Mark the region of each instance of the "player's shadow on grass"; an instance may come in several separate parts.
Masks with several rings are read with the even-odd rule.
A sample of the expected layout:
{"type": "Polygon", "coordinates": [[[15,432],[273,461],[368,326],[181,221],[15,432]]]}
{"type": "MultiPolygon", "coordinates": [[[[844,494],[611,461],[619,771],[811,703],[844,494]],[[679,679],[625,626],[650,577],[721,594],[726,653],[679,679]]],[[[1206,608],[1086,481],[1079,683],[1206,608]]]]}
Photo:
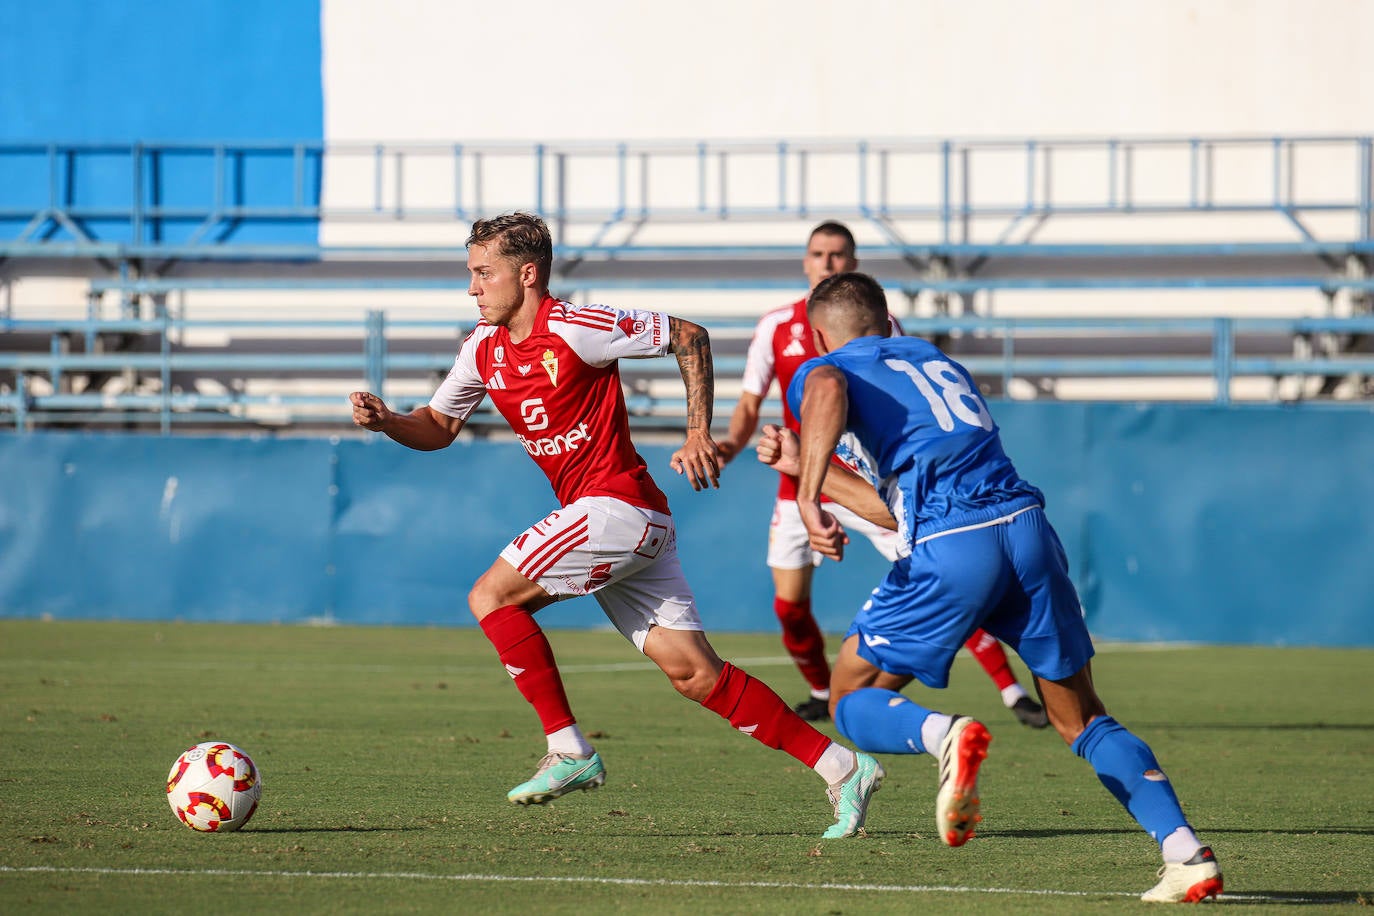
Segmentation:
{"type": "Polygon", "coordinates": [[[1250,888],[1237,889],[1230,894],[1224,892],[1221,896],[1211,901],[1211,905],[1253,905],[1257,904],[1282,906],[1347,905],[1367,905],[1369,901],[1374,900],[1374,891],[1367,890],[1313,892],[1273,891],[1250,888]]]}
{"type": "Polygon", "coordinates": [[[1075,828],[1069,827],[1050,829],[996,829],[980,827],[977,835],[981,837],[1002,837],[1022,839],[1047,839],[1071,836],[1135,835],[1139,833],[1139,828],[1075,828]]]}
{"type": "Polygon", "coordinates": [[[1209,825],[1205,828],[1207,833],[1236,834],[1253,834],[1262,835],[1267,834],[1296,836],[1333,835],[1374,836],[1374,827],[1362,826],[1336,826],[1326,825],[1306,826],[1298,829],[1262,828],[1228,828],[1209,825]]]}
{"type": "Polygon", "coordinates": [[[383,832],[402,832],[422,830],[427,828],[416,826],[371,826],[367,827],[349,826],[302,826],[300,827],[268,827],[244,829],[242,833],[283,834],[308,833],[340,833],[355,832],[360,833],[383,832]]]}
{"type": "Polygon", "coordinates": [[[1277,723],[1199,722],[1137,722],[1132,720],[1131,728],[1140,730],[1169,729],[1192,730],[1235,730],[1258,731],[1276,730],[1281,731],[1295,730],[1310,731],[1374,731],[1374,723],[1334,723],[1310,722],[1277,723]]]}
{"type": "MultiPolygon", "coordinates": [[[[1230,828],[1213,824],[1206,827],[1207,834],[1304,836],[1321,835],[1338,835],[1367,836],[1374,835],[1374,827],[1354,826],[1307,825],[1301,828],[1230,828]]],[[[1024,839],[1040,839],[1070,836],[1084,836],[1133,835],[1138,834],[1139,830],[1128,828],[1080,828],[1066,827],[1051,829],[979,829],[979,836],[999,836],[1024,839]]]]}

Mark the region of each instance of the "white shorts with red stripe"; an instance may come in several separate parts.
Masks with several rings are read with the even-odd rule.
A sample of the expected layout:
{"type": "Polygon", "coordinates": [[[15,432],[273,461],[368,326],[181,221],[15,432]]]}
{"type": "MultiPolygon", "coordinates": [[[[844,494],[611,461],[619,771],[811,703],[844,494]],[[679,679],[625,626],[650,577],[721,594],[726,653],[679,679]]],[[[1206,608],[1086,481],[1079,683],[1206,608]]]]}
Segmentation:
{"type": "MultiPolygon", "coordinates": [[[[775,502],[774,512],[770,526],[767,565],[775,569],[800,569],[810,565],[819,566],[823,556],[811,549],[808,535],[795,500],[779,499],[775,502]]],[[[896,531],[878,526],[836,502],[825,502],[824,509],[832,514],[847,531],[866,536],[879,553],[890,562],[894,562],[907,548],[896,531]]]]}
{"type": "Polygon", "coordinates": [[[676,548],[675,529],[672,516],[633,506],[611,497],[585,497],[557,510],[516,537],[499,555],[526,578],[534,582],[555,600],[593,594],[614,626],[641,651],[650,626],[681,630],[703,630],[693,595],[683,574],[676,548]]]}

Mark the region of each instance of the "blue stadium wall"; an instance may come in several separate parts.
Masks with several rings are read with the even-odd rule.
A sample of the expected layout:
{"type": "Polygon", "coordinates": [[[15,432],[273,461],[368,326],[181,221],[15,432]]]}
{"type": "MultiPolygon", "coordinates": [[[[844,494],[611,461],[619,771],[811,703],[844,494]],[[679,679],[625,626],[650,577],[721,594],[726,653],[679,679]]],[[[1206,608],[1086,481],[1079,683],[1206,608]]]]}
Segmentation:
{"type": "MultiPolygon", "coordinates": [[[[514,443],[460,443],[440,453],[414,453],[388,441],[51,434],[0,434],[0,616],[293,622],[320,619],[359,624],[469,625],[466,590],[513,535],[555,507],[547,483],[514,443]]],[[[1374,574],[1369,533],[1374,487],[1374,412],[1315,408],[1003,403],[995,407],[1007,444],[1021,471],[1043,489],[1071,561],[1090,627],[1099,638],[1288,645],[1374,645],[1374,574]]],[[[720,491],[695,493],[666,467],[670,448],[642,450],[675,507],[682,557],[711,630],[772,631],[771,586],[762,561],[774,482],[768,469],[746,459],[729,466],[720,491]]],[[[817,579],[816,610],[827,631],[841,631],[884,569],[875,553],[859,542],[842,565],[827,564],[817,579]]],[[[540,617],[551,627],[605,626],[596,602],[585,597],[550,607],[540,617]]]]}
{"type": "MultiPolygon", "coordinates": [[[[30,155],[9,155],[0,174],[0,211],[40,210],[47,205],[52,180],[61,203],[87,211],[128,212],[134,204],[133,146],[140,141],[188,143],[186,149],[143,155],[142,207],[206,207],[220,181],[226,204],[270,209],[319,204],[322,179],[318,157],[309,157],[299,177],[290,156],[251,149],[253,141],[319,143],[324,135],[320,0],[150,0],[104,3],[87,0],[0,3],[0,144],[99,143],[61,162],[54,177],[41,146],[30,155]],[[209,144],[240,144],[219,175],[209,144]]],[[[293,219],[234,227],[231,242],[316,243],[317,221],[293,219]]],[[[181,243],[196,230],[199,220],[156,219],[140,242],[181,243]]],[[[131,242],[129,220],[92,218],[80,222],[87,235],[106,242],[131,242]]],[[[28,217],[0,221],[0,240],[17,236],[25,227],[28,217]]],[[[53,241],[71,241],[66,230],[54,225],[53,241]]]]}

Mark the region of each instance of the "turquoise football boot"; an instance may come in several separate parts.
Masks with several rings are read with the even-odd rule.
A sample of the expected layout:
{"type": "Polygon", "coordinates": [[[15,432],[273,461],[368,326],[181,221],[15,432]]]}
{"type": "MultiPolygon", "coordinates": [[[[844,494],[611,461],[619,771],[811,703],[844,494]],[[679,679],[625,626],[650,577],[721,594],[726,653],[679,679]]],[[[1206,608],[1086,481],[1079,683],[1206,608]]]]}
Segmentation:
{"type": "Polygon", "coordinates": [[[589,757],[580,757],[568,754],[550,753],[543,758],[534,776],[528,781],[508,791],[508,801],[523,805],[542,804],[573,791],[594,789],[605,783],[605,769],[599,755],[594,753],[589,757]]]}

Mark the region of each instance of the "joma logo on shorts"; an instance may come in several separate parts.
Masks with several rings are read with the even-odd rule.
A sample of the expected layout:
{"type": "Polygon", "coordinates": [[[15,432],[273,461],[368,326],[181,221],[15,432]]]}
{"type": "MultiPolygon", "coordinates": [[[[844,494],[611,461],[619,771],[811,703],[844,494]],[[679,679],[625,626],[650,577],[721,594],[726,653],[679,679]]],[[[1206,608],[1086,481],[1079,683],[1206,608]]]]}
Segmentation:
{"type": "Polygon", "coordinates": [[[547,456],[560,455],[579,448],[582,443],[591,441],[587,423],[581,423],[578,427],[556,436],[533,439],[517,434],[516,438],[531,456],[547,456]]]}

